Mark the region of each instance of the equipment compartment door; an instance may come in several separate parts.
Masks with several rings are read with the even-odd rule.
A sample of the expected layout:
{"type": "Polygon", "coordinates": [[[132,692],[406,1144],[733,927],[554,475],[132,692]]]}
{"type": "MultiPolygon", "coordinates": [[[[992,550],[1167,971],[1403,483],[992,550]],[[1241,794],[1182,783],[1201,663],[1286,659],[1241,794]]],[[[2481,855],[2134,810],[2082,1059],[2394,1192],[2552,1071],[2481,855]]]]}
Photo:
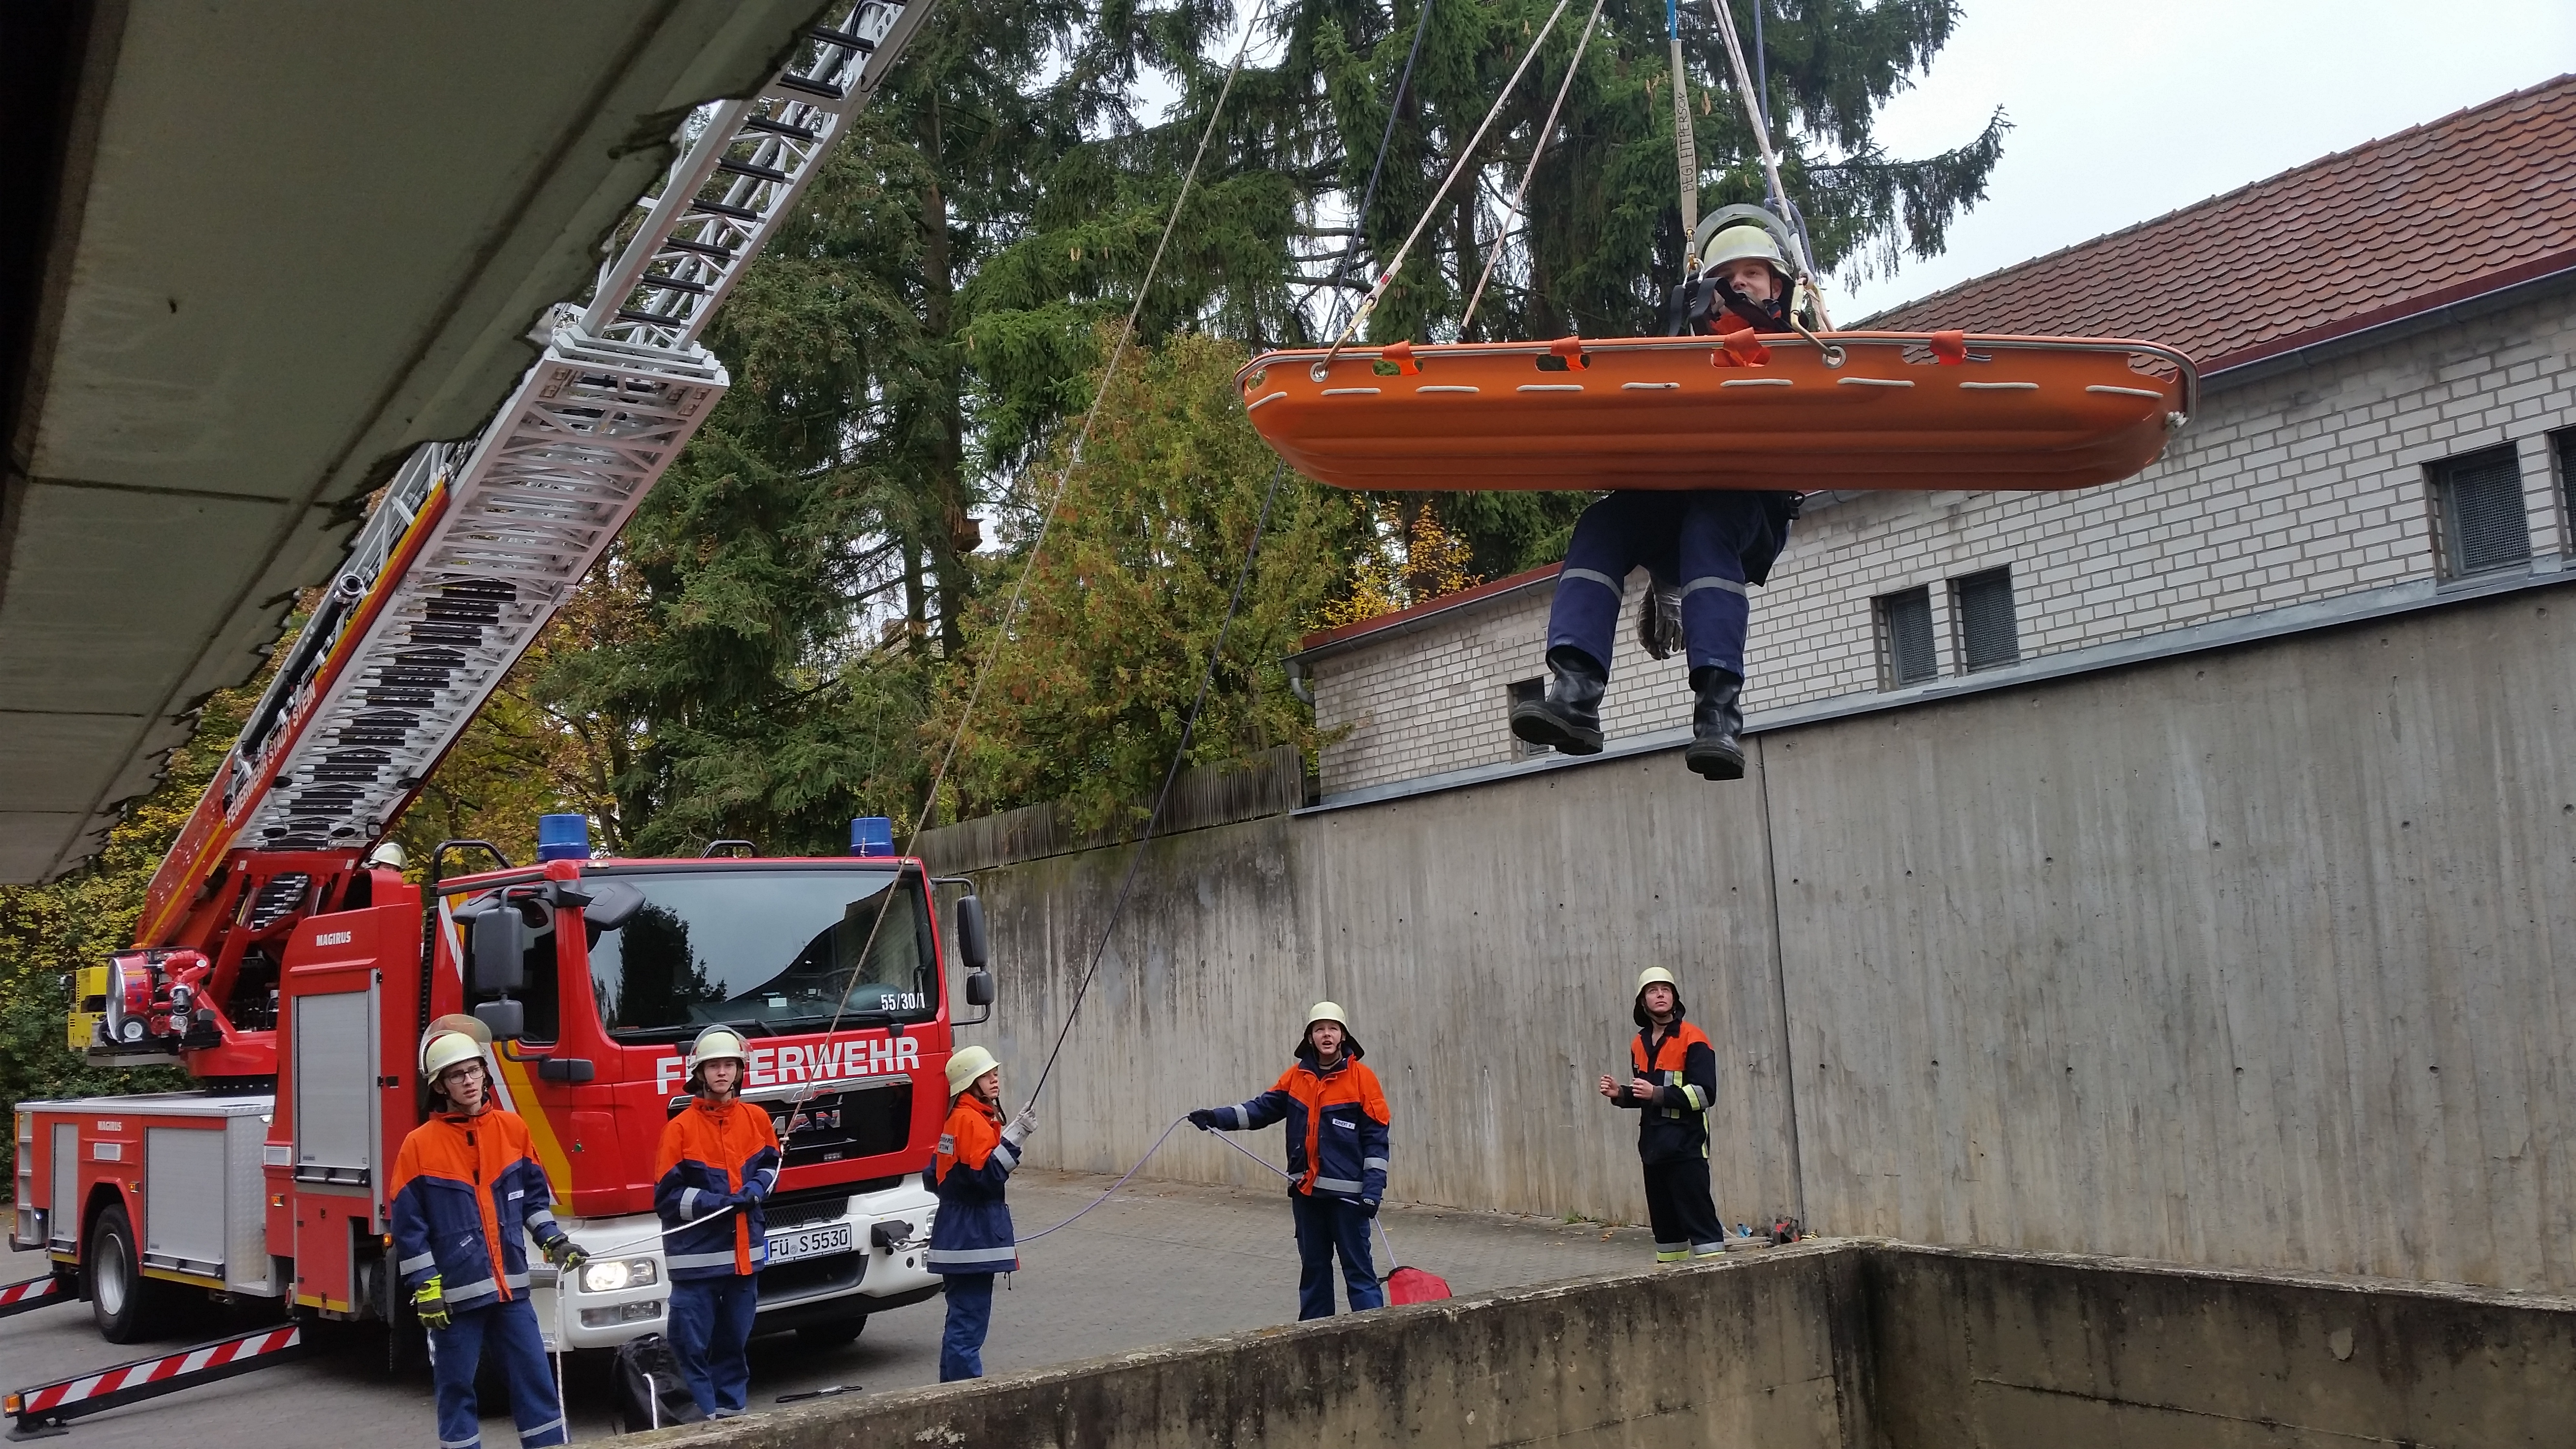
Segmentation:
{"type": "Polygon", "coordinates": [[[51,1248],[77,1252],[81,1228],[81,1213],[78,1186],[79,1152],[77,1123],[59,1122],[52,1126],[51,1183],[47,1234],[51,1248]]]}
{"type": "Polygon", "coordinates": [[[294,1174],[298,1181],[369,1184],[374,1163],[375,990],[361,991],[305,994],[293,997],[294,1174]]]}
{"type": "Polygon", "coordinates": [[[225,1274],[228,1237],[224,1130],[219,1123],[214,1129],[153,1127],[146,1128],[143,1265],[217,1279],[225,1274]]]}

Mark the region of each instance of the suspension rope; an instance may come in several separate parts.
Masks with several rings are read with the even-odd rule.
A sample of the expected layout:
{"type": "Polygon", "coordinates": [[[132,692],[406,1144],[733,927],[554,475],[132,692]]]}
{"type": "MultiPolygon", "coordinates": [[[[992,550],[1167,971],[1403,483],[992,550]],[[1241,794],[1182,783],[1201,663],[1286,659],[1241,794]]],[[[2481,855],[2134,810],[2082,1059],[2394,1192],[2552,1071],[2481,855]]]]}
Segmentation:
{"type": "Polygon", "coordinates": [[[1032,1108],[1043,1089],[1109,947],[1115,929],[1134,888],[1144,858],[1188,754],[1196,728],[1223,655],[1225,641],[1238,610],[1256,560],[1285,467],[1284,458],[1275,466],[1252,537],[1232,588],[1226,612],[1209,653],[1208,662],[1178,744],[1101,933],[1100,938],[1074,994],[1045,1063],[1025,1102],[1032,1108]]]}
{"type": "Polygon", "coordinates": [[[1366,219],[1373,204],[1402,104],[1407,94],[1423,43],[1432,9],[1432,0],[1422,0],[1418,13],[1417,24],[1405,64],[1390,102],[1388,117],[1352,228],[1353,243],[1333,271],[1329,284],[1337,286],[1366,240],[1366,219]]]}
{"type": "MultiPolygon", "coordinates": [[[[1533,144],[1531,156],[1492,248],[1461,317],[1460,336],[1463,341],[1484,291],[1493,274],[1501,252],[1501,244],[1512,223],[1521,216],[1540,161],[1563,104],[1579,71],[1588,42],[1603,7],[1603,0],[1595,0],[1563,80],[1533,144]]],[[[1685,175],[1695,171],[1696,161],[1685,157],[1685,175]]],[[[1695,219],[1685,219],[1685,232],[1695,228],[1695,219]]],[[[1693,207],[1685,200],[1685,216],[1689,218],[1693,207]]]]}
{"type": "MultiPolygon", "coordinates": [[[[1778,156],[1767,124],[1765,98],[1759,94],[1736,30],[1729,0],[1709,0],[1725,46],[1738,93],[1757,143],[1770,201],[1782,211],[1784,221],[1793,212],[1779,175],[1778,156]]],[[[1815,271],[1801,227],[1788,226],[1792,258],[1798,270],[1797,284],[1806,288],[1820,326],[1830,327],[1822,294],[1815,281],[1815,271]]],[[[1829,366],[1840,366],[1840,349],[1827,346],[1797,320],[1794,300],[1786,310],[1794,328],[1825,352],[1829,366]]]]}
{"type": "MultiPolygon", "coordinates": [[[[924,808],[915,818],[901,856],[910,858],[936,804],[988,680],[1011,643],[1014,624],[1074,470],[1079,466],[1103,404],[1134,335],[1143,308],[1252,43],[1270,9],[1270,0],[1263,0],[1244,31],[1172,207],[1096,389],[1041,514],[1039,524],[993,637],[993,647],[976,671],[967,699],[926,792],[924,808]]],[[[871,954],[897,891],[891,886],[884,892],[866,938],[850,967],[851,984],[871,954]]],[[[840,991],[826,1034],[836,1032],[847,1007],[849,988],[840,991]]],[[[801,1108],[819,1084],[808,1082],[792,1105],[801,1108]]]]}
{"type": "Polygon", "coordinates": [[[1407,255],[1445,199],[1451,187],[1472,162],[1478,146],[1510,100],[1512,94],[1571,0],[1559,0],[1484,118],[1384,272],[1329,349],[1325,359],[1316,364],[1316,375],[1320,377],[1374,310],[1399,272],[1407,255]]]}
{"type": "Polygon", "coordinates": [[[1687,73],[1678,25],[1679,0],[1667,0],[1667,22],[1672,81],[1682,229],[1685,239],[1695,234],[1698,222],[1699,171],[1696,152],[1695,127],[1689,112],[1687,73]]]}

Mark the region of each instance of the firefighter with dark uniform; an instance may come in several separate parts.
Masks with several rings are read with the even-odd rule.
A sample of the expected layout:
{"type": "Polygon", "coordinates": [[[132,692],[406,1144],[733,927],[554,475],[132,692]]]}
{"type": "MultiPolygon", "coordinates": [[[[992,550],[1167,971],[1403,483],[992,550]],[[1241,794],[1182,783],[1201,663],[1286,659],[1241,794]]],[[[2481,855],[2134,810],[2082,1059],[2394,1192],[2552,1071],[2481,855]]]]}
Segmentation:
{"type": "Polygon", "coordinates": [[[988,1049],[975,1044],[953,1054],[945,1068],[952,1104],[930,1171],[929,1184],[939,1199],[925,1266],[944,1278],[947,1315],[940,1354],[940,1382],[983,1377],[980,1350],[989,1329],[995,1274],[1018,1270],[1014,1230],[1005,1197],[1005,1183],[1018,1164],[1024,1143],[1037,1127],[1029,1112],[1007,1123],[1000,1105],[1000,1068],[988,1049]]]}
{"type": "MultiPolygon", "coordinates": [[[[1686,767],[1710,781],[1741,779],[1743,655],[1749,620],[1748,587],[1762,585],[1785,544],[1802,495],[1793,491],[1706,490],[1614,490],[1580,515],[1553,594],[1545,659],[1549,680],[1543,697],[1514,706],[1509,721],[1517,738],[1571,755],[1592,755],[1603,748],[1600,715],[1627,578],[1637,566],[1648,568],[1652,581],[1641,608],[1639,634],[1653,658],[1669,657],[1677,631],[1686,643],[1694,702],[1686,767]]],[[[1760,225],[1720,229],[1709,239],[1670,331],[1789,333],[1790,277],[1778,242],[1760,225]]]]}
{"type": "Polygon", "coordinates": [[[1688,1022],[1674,976],[1662,967],[1650,967],[1639,975],[1632,1013],[1639,1032],[1631,1043],[1631,1080],[1622,1084],[1607,1074],[1600,1079],[1599,1092],[1617,1107],[1640,1111],[1639,1149],[1657,1262],[1662,1265],[1723,1252],[1725,1232],[1711,1196],[1706,1115],[1716,1098],[1716,1060],[1713,1048],[1699,1028],[1688,1022]]]}
{"type": "Polygon", "coordinates": [[[1338,1254],[1351,1312],[1377,1308],[1385,1302],[1369,1244],[1369,1224],[1379,1213],[1388,1177],[1391,1116],[1384,1094],[1338,1004],[1326,1000],[1313,1006],[1292,1064],[1268,1091],[1237,1105],[1193,1110],[1187,1120],[1203,1130],[1252,1131],[1285,1120],[1290,1194],[1300,1264],[1299,1319],[1329,1317],[1336,1311],[1331,1269],[1338,1254]]]}
{"type": "Polygon", "coordinates": [[[481,1042],[471,1033],[432,1026],[419,1061],[432,1115],[401,1143],[390,1184],[392,1240],[398,1276],[428,1337],[440,1449],[477,1449],[481,1442],[475,1374],[487,1348],[499,1362],[520,1444],[528,1449],[568,1443],[565,1418],[548,1366],[545,1342],[530,1301],[525,1242],[532,1237],[561,1274],[575,1272],[588,1259],[553,1219],[548,1179],[532,1152],[528,1130],[519,1116],[490,1104],[491,1081],[481,1042]]]}
{"type": "Polygon", "coordinates": [[[715,1025],[700,1032],[685,1060],[692,1102],[665,1123],[657,1155],[655,1205],[663,1227],[663,1247],[670,1280],[669,1342],[698,1410],[710,1418],[732,1417],[746,1411],[749,1375],[746,1348],[758,1306],[757,1275],[768,1259],[762,1206],[774,1190],[784,1162],[772,1120],[764,1109],[738,1099],[748,1056],[742,1036],[730,1028],[715,1025]]]}

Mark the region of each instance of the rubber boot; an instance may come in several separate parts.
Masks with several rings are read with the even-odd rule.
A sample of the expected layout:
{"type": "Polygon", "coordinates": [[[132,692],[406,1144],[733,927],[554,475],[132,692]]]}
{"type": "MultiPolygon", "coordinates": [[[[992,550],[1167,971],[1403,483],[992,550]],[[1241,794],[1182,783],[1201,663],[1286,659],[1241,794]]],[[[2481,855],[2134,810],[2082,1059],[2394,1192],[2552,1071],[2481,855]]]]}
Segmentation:
{"type": "Polygon", "coordinates": [[[1511,733],[1523,741],[1553,748],[1567,755],[1599,754],[1603,744],[1598,708],[1606,691],[1607,672],[1584,651],[1562,646],[1549,650],[1545,660],[1551,676],[1544,698],[1515,705],[1510,714],[1511,733]]]}
{"type": "Polygon", "coordinates": [[[1742,677],[1714,666],[1703,666],[1690,673],[1695,697],[1693,716],[1693,741],[1684,754],[1687,768],[1711,781],[1737,780],[1745,774],[1745,762],[1740,737],[1743,721],[1739,705],[1742,677]]]}

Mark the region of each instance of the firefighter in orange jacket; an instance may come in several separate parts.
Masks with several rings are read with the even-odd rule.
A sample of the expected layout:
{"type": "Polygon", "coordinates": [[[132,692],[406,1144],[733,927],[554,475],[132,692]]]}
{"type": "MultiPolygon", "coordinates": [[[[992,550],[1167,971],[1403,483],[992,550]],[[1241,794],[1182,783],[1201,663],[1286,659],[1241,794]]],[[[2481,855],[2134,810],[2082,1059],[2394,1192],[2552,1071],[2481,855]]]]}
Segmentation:
{"type": "Polygon", "coordinates": [[[783,1159],[772,1121],[764,1110],[738,1100],[747,1054],[742,1037],[730,1028],[713,1025],[700,1033],[687,1058],[688,1083],[695,1100],[665,1124],[657,1156],[655,1200],[671,1286],[669,1339],[683,1377],[701,1413],[712,1419],[740,1415],[746,1409],[749,1377],[746,1350],[757,1309],[757,1274],[768,1258],[761,1205],[775,1189],[783,1159]]]}
{"type": "Polygon", "coordinates": [[[1639,975],[1632,1014],[1639,1029],[1631,1044],[1631,1080],[1623,1084],[1606,1075],[1600,1079],[1600,1093],[1618,1107],[1640,1112],[1639,1148],[1658,1264],[1717,1254],[1724,1250],[1724,1227],[1712,1201],[1706,1117],[1716,1094],[1716,1057],[1708,1038],[1687,1019],[1674,976],[1662,967],[1649,967],[1639,975]]]}
{"type": "Polygon", "coordinates": [[[1269,1090],[1239,1105],[1192,1110],[1187,1120],[1203,1130],[1256,1130],[1285,1119],[1291,1202],[1300,1261],[1300,1320],[1333,1315],[1332,1265],[1338,1252],[1350,1309],[1355,1312],[1383,1305],[1383,1291],[1374,1269],[1367,1228],[1380,1209],[1387,1181],[1391,1116],[1377,1077],[1360,1060],[1364,1050],[1348,1030],[1344,1010],[1327,1000],[1312,1007],[1294,1062],[1269,1090]]]}
{"type": "Polygon", "coordinates": [[[441,1449],[475,1449],[481,1443],[475,1376],[487,1345],[499,1361],[522,1449],[568,1443],[565,1419],[548,1367],[544,1340],[529,1300],[524,1241],[532,1236],[559,1271],[570,1274],[588,1259],[552,1218],[549,1182],[532,1154],[528,1129],[516,1114],[492,1106],[482,1044],[467,1032],[432,1028],[420,1061],[434,1115],[402,1141],[391,1182],[391,1226],[397,1273],[428,1333],[441,1449]]]}
{"type": "Polygon", "coordinates": [[[954,1053],[945,1067],[952,1104],[930,1172],[931,1185],[940,1198],[925,1266],[944,1279],[947,1313],[940,1358],[941,1382],[982,1377],[980,1350],[989,1329],[994,1275],[1018,1269],[1014,1230],[1004,1194],[1006,1181],[1018,1164],[1025,1141],[1037,1128],[1033,1112],[1005,1124],[1000,1102],[1000,1067],[988,1049],[976,1044],[954,1053]]]}

